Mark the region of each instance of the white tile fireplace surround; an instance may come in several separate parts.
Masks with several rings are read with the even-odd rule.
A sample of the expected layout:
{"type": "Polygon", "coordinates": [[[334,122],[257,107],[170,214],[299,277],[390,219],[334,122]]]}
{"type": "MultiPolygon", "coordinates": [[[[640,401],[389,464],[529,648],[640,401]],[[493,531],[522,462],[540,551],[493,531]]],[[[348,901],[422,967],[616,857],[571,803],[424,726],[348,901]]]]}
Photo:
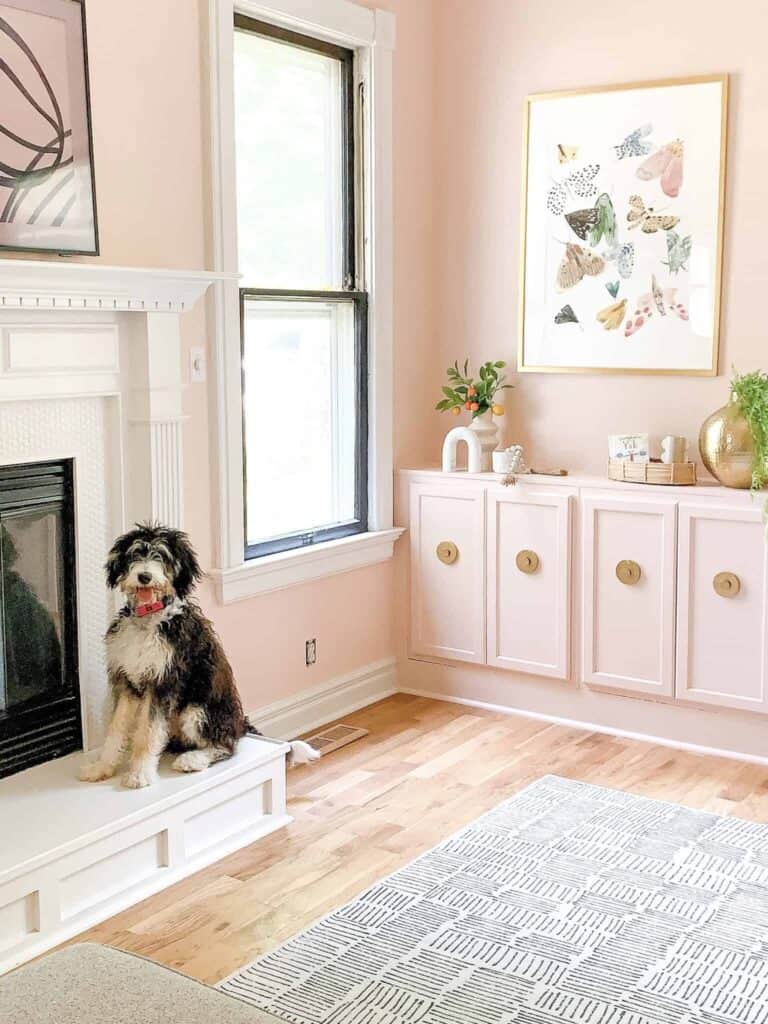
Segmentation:
{"type": "MultiPolygon", "coordinates": [[[[108,695],[102,638],[114,606],[104,586],[102,566],[109,544],[126,524],[147,517],[183,527],[183,447],[181,318],[221,275],[206,272],[120,268],[84,264],[0,259],[0,465],[74,459],[77,569],[79,671],[85,750],[97,749],[103,739],[108,695]]],[[[137,795],[121,789],[117,781],[91,786],[75,781],[82,754],[71,755],[0,781],[0,888],[0,973],[287,821],[284,794],[285,745],[249,740],[234,760],[193,778],[168,773],[156,787],[137,795]]]]}

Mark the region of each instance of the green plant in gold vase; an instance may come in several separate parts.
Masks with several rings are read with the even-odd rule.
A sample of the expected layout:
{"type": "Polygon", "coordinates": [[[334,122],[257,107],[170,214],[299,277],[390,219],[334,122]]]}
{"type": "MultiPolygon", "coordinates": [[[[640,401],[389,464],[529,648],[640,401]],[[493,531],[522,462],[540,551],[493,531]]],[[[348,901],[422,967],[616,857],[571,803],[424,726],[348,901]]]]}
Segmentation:
{"type": "Polygon", "coordinates": [[[768,481],[768,373],[761,371],[755,371],[744,375],[735,375],[732,381],[732,395],[749,427],[752,438],[753,448],[751,487],[753,491],[762,490],[768,481]]]}
{"type": "Polygon", "coordinates": [[[699,441],[700,452],[705,466],[716,479],[725,486],[760,491],[768,481],[768,374],[760,370],[745,374],[735,374],[731,382],[731,393],[729,402],[710,416],[702,425],[699,441]]]}

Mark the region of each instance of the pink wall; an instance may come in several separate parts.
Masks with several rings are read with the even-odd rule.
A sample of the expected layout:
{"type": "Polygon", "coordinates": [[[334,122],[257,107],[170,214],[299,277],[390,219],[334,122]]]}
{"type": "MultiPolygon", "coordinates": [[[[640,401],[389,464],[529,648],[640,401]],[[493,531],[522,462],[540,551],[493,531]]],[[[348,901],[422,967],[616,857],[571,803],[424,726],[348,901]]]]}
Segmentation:
{"type": "MultiPolygon", "coordinates": [[[[205,46],[207,0],[133,0],[128,17],[123,0],[98,0],[87,5],[94,141],[102,262],[115,264],[199,268],[212,265],[205,232],[207,212],[204,107],[207,85],[205,46]]],[[[201,588],[202,603],[216,624],[235,667],[247,708],[253,709],[393,654],[393,566],[384,564],[227,606],[219,606],[210,583],[201,588]],[[304,664],[304,641],[311,636],[318,639],[318,663],[309,670],[304,664]]],[[[425,374],[431,364],[434,329],[434,263],[432,247],[432,0],[366,0],[367,5],[387,7],[397,14],[398,47],[394,59],[395,206],[396,246],[395,372],[398,382],[413,382],[425,374]]],[[[194,384],[185,394],[185,434],[187,526],[206,567],[212,567],[214,484],[208,428],[214,413],[207,387],[194,384]]],[[[396,405],[395,450],[397,463],[426,460],[432,449],[426,441],[423,408],[404,395],[396,405]]],[[[184,319],[186,345],[207,343],[204,310],[201,305],[184,319]]]]}
{"type": "MultiPolygon", "coordinates": [[[[568,0],[539,0],[534,4],[495,0],[440,0],[435,4],[437,128],[435,157],[441,172],[435,183],[438,216],[436,308],[441,368],[456,357],[515,359],[517,340],[522,103],[528,93],[620,82],[726,71],[732,75],[731,86],[724,293],[720,369],[727,376],[735,364],[741,372],[766,365],[762,244],[768,230],[768,210],[763,199],[768,140],[762,128],[768,114],[768,79],[760,46],[751,44],[768,33],[768,8],[759,0],[742,0],[720,18],[697,0],[684,0],[664,7],[663,19],[651,16],[629,17],[627,4],[596,0],[576,15],[568,0]]],[[[702,419],[727,399],[727,377],[699,378],[560,375],[521,375],[509,400],[508,439],[523,442],[537,461],[602,473],[608,433],[624,431],[682,434],[695,441],[702,419]]]]}
{"type": "MultiPolygon", "coordinates": [[[[516,346],[522,103],[527,92],[723,70],[732,73],[726,256],[721,368],[753,369],[763,360],[762,241],[767,232],[762,170],[768,157],[768,142],[762,128],[768,113],[768,85],[759,48],[748,43],[766,35],[768,12],[758,0],[741,0],[738,18],[702,18],[700,2],[683,0],[665,9],[663,28],[654,17],[627,22],[626,6],[597,0],[577,19],[566,0],[541,0],[535,5],[498,0],[377,0],[397,14],[394,114],[395,286],[395,465],[435,463],[448,421],[432,411],[444,365],[458,357],[514,359],[516,346]]],[[[134,0],[128,18],[123,0],[99,0],[88,7],[95,154],[103,262],[200,268],[211,264],[204,228],[207,213],[204,111],[207,76],[204,53],[206,0],[134,0]]],[[[395,610],[403,607],[405,545],[394,566],[382,565],[221,608],[207,585],[203,603],[225,639],[249,707],[258,707],[393,653],[405,627],[395,610]],[[320,657],[314,669],[303,667],[304,639],[318,636],[320,657]]],[[[538,460],[601,471],[607,433],[627,429],[696,435],[700,421],[726,397],[726,379],[528,375],[518,378],[509,405],[508,434],[528,445],[538,460]]],[[[214,484],[209,447],[212,404],[206,387],[195,385],[185,394],[188,527],[207,567],[212,565],[214,484]]],[[[206,342],[204,312],[200,307],[184,320],[187,345],[206,342]]]]}

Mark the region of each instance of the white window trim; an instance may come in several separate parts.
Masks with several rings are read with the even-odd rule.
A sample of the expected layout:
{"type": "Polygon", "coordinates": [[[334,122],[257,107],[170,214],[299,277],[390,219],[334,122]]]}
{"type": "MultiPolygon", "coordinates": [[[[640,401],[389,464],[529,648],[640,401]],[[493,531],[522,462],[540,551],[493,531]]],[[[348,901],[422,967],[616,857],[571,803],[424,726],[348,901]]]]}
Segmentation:
{"type": "Polygon", "coordinates": [[[210,308],[216,413],[214,452],[218,482],[216,577],[219,599],[227,603],[392,558],[394,542],[402,531],[393,528],[392,376],[393,284],[392,114],[392,60],[395,41],[395,16],[389,12],[365,8],[345,0],[209,0],[210,121],[213,259],[215,271],[237,275],[237,246],[234,131],[233,19],[236,12],[356,49],[356,77],[364,82],[365,93],[363,139],[365,182],[363,199],[365,228],[364,251],[366,286],[369,296],[368,346],[369,382],[369,533],[244,562],[243,462],[239,296],[237,278],[216,283],[210,308]]]}

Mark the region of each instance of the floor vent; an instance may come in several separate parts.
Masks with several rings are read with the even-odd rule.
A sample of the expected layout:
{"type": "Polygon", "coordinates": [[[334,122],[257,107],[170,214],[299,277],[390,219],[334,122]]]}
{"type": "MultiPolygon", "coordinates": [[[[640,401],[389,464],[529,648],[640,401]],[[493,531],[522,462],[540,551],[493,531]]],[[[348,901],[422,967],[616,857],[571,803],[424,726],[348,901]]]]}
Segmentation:
{"type": "Polygon", "coordinates": [[[324,756],[336,750],[368,735],[368,730],[341,724],[326,728],[318,733],[307,738],[306,741],[324,756]]]}

